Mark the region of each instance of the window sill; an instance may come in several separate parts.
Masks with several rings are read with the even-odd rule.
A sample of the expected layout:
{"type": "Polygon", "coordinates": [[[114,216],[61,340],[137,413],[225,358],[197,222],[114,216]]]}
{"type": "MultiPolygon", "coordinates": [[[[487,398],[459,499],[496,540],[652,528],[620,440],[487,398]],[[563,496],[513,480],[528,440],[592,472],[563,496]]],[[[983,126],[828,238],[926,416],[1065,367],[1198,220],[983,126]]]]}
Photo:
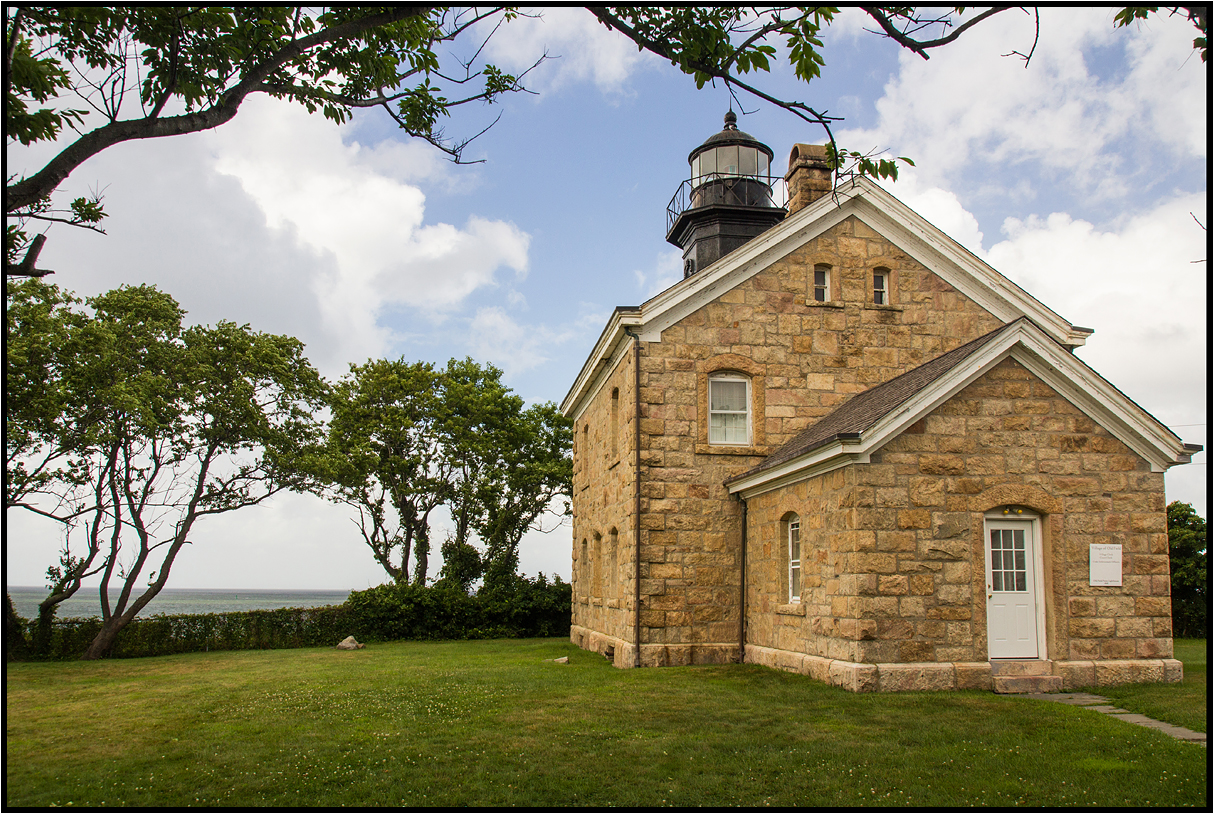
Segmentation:
{"type": "Polygon", "coordinates": [[[836,309],[843,309],[846,305],[842,302],[833,300],[829,301],[819,301],[799,296],[796,299],[798,303],[807,307],[831,308],[836,309]]]}
{"type": "Polygon", "coordinates": [[[799,602],[795,603],[775,606],[775,613],[781,615],[788,615],[805,617],[806,613],[806,609],[804,603],[799,602]]]}
{"type": "Polygon", "coordinates": [[[869,310],[895,311],[900,312],[904,310],[902,306],[895,304],[880,304],[866,303],[864,307],[869,310]]]}
{"type": "Polygon", "coordinates": [[[715,454],[749,456],[766,456],[770,451],[766,446],[738,446],[697,443],[694,450],[698,454],[715,454]]]}

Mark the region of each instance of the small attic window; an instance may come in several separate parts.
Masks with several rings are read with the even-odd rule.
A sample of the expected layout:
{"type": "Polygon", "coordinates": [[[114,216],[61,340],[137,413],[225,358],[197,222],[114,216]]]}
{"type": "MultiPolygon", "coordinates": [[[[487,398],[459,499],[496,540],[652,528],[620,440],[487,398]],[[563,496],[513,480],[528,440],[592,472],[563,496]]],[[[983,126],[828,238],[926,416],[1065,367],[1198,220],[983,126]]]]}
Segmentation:
{"type": "Polygon", "coordinates": [[[882,268],[876,268],[873,274],[873,303],[877,305],[885,305],[889,304],[889,283],[890,277],[888,269],[882,268]]]}
{"type": "Polygon", "coordinates": [[[824,264],[819,264],[814,267],[813,292],[813,300],[817,302],[826,302],[830,301],[830,280],[831,266],[824,264]]]}

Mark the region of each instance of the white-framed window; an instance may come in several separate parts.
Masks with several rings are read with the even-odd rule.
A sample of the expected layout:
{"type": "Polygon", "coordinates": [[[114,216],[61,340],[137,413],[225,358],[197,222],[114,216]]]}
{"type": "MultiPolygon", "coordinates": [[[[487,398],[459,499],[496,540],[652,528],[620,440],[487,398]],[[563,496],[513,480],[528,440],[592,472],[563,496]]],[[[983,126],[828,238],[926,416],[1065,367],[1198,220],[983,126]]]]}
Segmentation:
{"type": "Polygon", "coordinates": [[[751,444],[750,381],[746,377],[734,374],[724,374],[711,377],[708,382],[708,411],[709,427],[708,438],[710,444],[733,445],[747,445],[751,444]]]}
{"type": "Polygon", "coordinates": [[[787,522],[788,562],[788,572],[789,604],[799,602],[801,598],[801,572],[800,524],[799,517],[793,515],[787,522]]]}
{"type": "Polygon", "coordinates": [[[889,282],[890,278],[888,269],[879,268],[874,270],[873,277],[873,302],[877,305],[885,305],[889,304],[889,282]]]}
{"type": "Polygon", "coordinates": [[[824,264],[819,264],[814,267],[813,292],[813,299],[817,302],[827,302],[831,300],[830,291],[830,280],[831,266],[824,264]]]}

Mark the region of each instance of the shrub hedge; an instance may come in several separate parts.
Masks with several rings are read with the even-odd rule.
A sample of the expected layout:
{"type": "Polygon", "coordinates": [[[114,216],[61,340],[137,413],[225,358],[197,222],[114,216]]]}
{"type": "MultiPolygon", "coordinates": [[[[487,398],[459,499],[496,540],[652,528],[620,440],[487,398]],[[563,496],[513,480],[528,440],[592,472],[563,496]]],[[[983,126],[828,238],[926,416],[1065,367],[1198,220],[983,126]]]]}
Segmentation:
{"type": "MultiPolygon", "coordinates": [[[[380,642],[407,639],[460,639],[568,636],[571,622],[571,586],[558,578],[551,583],[541,574],[536,580],[517,576],[512,584],[470,595],[441,583],[433,586],[385,585],[352,593],[342,605],[207,614],[157,615],[133,620],[119,633],[109,656],[124,658],[219,650],[270,649],[334,645],[351,634],[362,642],[380,642]]],[[[38,658],[69,659],[81,656],[101,628],[100,618],[55,619],[49,649],[38,658]]],[[[20,659],[29,652],[24,645],[32,639],[34,623],[18,618],[19,630],[13,632],[6,612],[6,659],[20,659]]]]}

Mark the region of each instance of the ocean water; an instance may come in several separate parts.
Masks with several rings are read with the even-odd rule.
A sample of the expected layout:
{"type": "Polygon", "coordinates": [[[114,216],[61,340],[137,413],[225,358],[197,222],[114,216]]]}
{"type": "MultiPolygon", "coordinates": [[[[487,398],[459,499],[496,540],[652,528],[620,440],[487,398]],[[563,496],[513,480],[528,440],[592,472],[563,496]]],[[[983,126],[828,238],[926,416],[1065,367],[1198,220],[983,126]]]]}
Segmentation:
{"type": "MultiPolygon", "coordinates": [[[[316,607],[342,604],[351,591],[251,590],[241,589],[217,590],[165,588],[140,612],[139,616],[215,613],[293,607],[316,607]]],[[[99,588],[80,588],[76,594],[59,605],[56,618],[101,616],[99,588]]],[[[48,594],[44,587],[12,586],[7,588],[18,614],[27,619],[36,618],[38,605],[48,594]]],[[[118,597],[118,591],[110,591],[111,607],[118,597]]]]}

